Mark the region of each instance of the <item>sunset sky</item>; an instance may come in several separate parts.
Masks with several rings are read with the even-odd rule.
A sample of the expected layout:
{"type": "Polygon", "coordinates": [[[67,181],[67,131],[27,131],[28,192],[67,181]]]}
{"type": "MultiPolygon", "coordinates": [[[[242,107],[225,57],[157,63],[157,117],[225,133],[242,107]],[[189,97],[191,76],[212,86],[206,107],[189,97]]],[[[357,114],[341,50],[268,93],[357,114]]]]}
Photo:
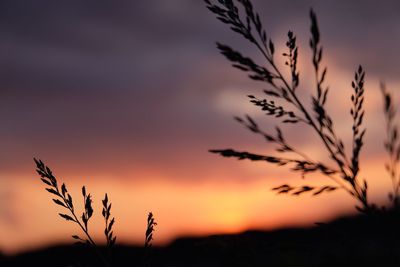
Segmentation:
{"type": "MultiPolygon", "coordinates": [[[[115,231],[119,242],[127,244],[143,244],[147,213],[152,210],[158,223],[154,243],[165,244],[181,236],[239,232],[248,229],[273,229],[291,226],[308,226],[354,212],[355,201],[343,192],[336,192],[316,198],[306,195],[300,197],[278,196],[270,189],[283,183],[316,185],[331,184],[323,176],[311,175],[305,179],[283,167],[224,158],[207,152],[212,148],[228,148],[273,154],[274,148],[233,120],[233,116],[251,114],[266,130],[273,131],[278,121],[268,117],[248,102],[246,94],[260,95],[267,85],[251,81],[217,52],[215,41],[226,43],[261,62],[261,55],[248,43],[214,18],[201,0],[151,0],[143,1],[121,0],[114,1],[74,0],[62,1],[46,0],[24,1],[2,0],[0,4],[0,199],[0,251],[11,254],[57,243],[72,243],[70,236],[80,232],[75,225],[58,217],[62,210],[54,205],[35,171],[33,157],[40,158],[51,167],[59,180],[65,182],[76,201],[81,201],[80,188],[84,184],[94,197],[95,217],[91,223],[91,231],[99,242],[103,242],[100,203],[106,191],[113,204],[112,213],[116,218],[115,231]]],[[[309,104],[314,85],[309,45],[309,8],[313,7],[318,16],[324,50],[324,64],[328,66],[327,82],[331,89],[327,106],[334,119],[337,132],[345,141],[347,148],[351,147],[350,86],[355,70],[360,63],[366,70],[366,144],[361,153],[361,177],[369,181],[372,201],[384,205],[390,188],[390,181],[384,170],[385,155],[383,150],[384,126],[379,81],[384,80],[399,104],[400,76],[400,22],[398,1],[362,1],[329,0],[325,1],[253,0],[261,15],[264,26],[274,41],[278,54],[285,52],[286,33],[290,29],[297,35],[299,47],[300,88],[303,100],[309,104]]],[[[289,141],[316,159],[326,160],[326,153],[316,135],[305,127],[296,128],[282,127],[289,141]]]]}

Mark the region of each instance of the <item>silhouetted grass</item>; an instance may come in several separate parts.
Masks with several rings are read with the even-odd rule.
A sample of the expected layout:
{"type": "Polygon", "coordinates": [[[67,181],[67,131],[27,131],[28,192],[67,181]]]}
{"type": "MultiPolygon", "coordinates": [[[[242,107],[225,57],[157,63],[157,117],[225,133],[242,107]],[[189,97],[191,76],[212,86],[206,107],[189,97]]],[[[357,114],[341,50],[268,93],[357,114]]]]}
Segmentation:
{"type": "MultiPolygon", "coordinates": [[[[335,131],[334,122],[325,107],[328,99],[329,88],[325,83],[327,68],[322,64],[323,52],[317,18],[313,10],[310,11],[311,35],[309,43],[312,53],[312,66],[315,77],[315,89],[310,106],[299,99],[300,72],[297,66],[299,51],[295,34],[291,31],[287,32],[286,52],[282,54],[290,74],[287,78],[283,70],[278,66],[274,42],[264,29],[259,15],[254,9],[250,0],[204,0],[209,10],[215,14],[218,19],[255,46],[265,59],[265,64],[260,64],[225,44],[217,43],[217,49],[238,69],[247,73],[250,79],[268,84],[269,88],[263,91],[263,97],[248,95],[250,103],[261,109],[266,115],[274,117],[282,124],[292,124],[309,127],[315,131],[331,161],[327,163],[312,158],[288,142],[281,128],[276,126],[274,134],[267,132],[260,128],[256,121],[248,115],[234,118],[250,131],[261,136],[268,142],[274,144],[280,156],[264,155],[231,149],[214,149],[209,152],[242,160],[263,161],[280,166],[289,166],[291,170],[299,173],[304,176],[310,173],[321,173],[334,183],[321,186],[306,185],[296,186],[285,184],[271,189],[280,194],[300,195],[308,192],[315,196],[340,189],[345,191],[358,201],[356,207],[360,212],[369,213],[378,209],[368,199],[368,182],[359,178],[360,164],[359,160],[366,129],[363,125],[364,111],[364,91],[365,71],[361,66],[357,67],[351,84],[350,113],[352,120],[352,144],[351,153],[346,152],[344,143],[335,131]]],[[[188,253],[187,240],[179,240],[166,249],[165,255],[176,253],[183,266],[192,265],[193,255],[205,266],[248,266],[250,263],[255,266],[264,266],[264,256],[269,253],[280,266],[307,266],[311,263],[327,266],[340,266],[344,264],[343,252],[351,259],[353,264],[362,262],[366,266],[371,263],[371,255],[364,255],[368,247],[358,245],[373,240],[381,243],[381,236],[388,236],[386,227],[398,236],[397,226],[399,221],[398,213],[384,213],[368,217],[367,221],[362,217],[333,225],[319,224],[320,228],[308,230],[290,230],[272,233],[257,233],[248,241],[249,232],[236,237],[211,237],[200,241],[207,244],[205,249],[195,240],[192,250],[188,253]],[[342,259],[333,263],[329,258],[330,253],[319,251],[323,258],[316,257],[316,251],[322,246],[328,250],[334,248],[335,259],[342,259]],[[221,255],[225,256],[221,264],[214,259],[221,255]],[[244,252],[249,254],[240,258],[236,253],[244,252]],[[349,239],[343,233],[351,233],[353,238],[349,239]],[[236,243],[244,243],[237,248],[236,243]],[[205,259],[204,253],[211,257],[205,259]],[[281,253],[289,248],[289,252],[281,253]]],[[[89,230],[89,223],[94,213],[91,194],[87,192],[86,187],[82,186],[83,211],[79,214],[74,205],[73,199],[64,183],[60,184],[49,167],[40,160],[34,159],[38,173],[48,192],[53,195],[53,202],[64,209],[66,213],[59,213],[60,217],[76,224],[82,233],[71,237],[78,243],[93,248],[104,266],[113,266],[112,252],[116,245],[116,237],[113,230],[115,218],[111,216],[111,203],[106,192],[102,203],[102,215],[104,219],[104,232],[106,243],[106,252],[94,241],[89,230]]],[[[400,160],[400,140],[398,136],[398,127],[394,121],[396,113],[391,96],[382,84],[387,135],[384,145],[389,158],[386,168],[389,174],[393,187],[388,196],[394,207],[398,207],[400,190],[400,173],[398,169],[400,160]]],[[[142,266],[150,266],[149,250],[152,246],[153,235],[156,224],[153,214],[149,212],[147,219],[142,266]]],[[[382,264],[387,258],[384,252],[376,263],[382,264]]],[[[164,266],[165,262],[159,259],[156,266],[164,266]]],[[[392,239],[390,245],[398,244],[397,239],[392,239]]],[[[138,264],[139,260],[133,259],[133,265],[138,264]]],[[[397,259],[391,263],[398,264],[397,259]]]]}
{"type": "MultiPolygon", "coordinates": [[[[248,231],[238,234],[215,235],[204,237],[190,237],[180,238],[165,247],[156,247],[152,248],[151,266],[170,267],[250,267],[319,266],[329,266],[396,267],[400,266],[400,258],[398,253],[400,246],[398,241],[400,237],[399,218],[398,213],[387,212],[366,216],[360,213],[356,216],[338,219],[332,222],[320,223],[316,226],[308,228],[294,228],[269,231],[248,231]]],[[[40,266],[47,267],[62,266],[66,267],[71,257],[78,258],[86,258],[84,262],[93,262],[93,254],[86,248],[79,248],[75,246],[59,246],[33,252],[24,253],[14,257],[8,257],[3,266],[11,267],[40,266]],[[60,264],[50,264],[59,258],[60,264]]],[[[114,253],[116,266],[137,266],[136,259],[142,257],[144,253],[144,248],[120,246],[116,244],[114,253]]],[[[81,265],[82,266],[99,266],[94,264],[81,265]]]]}
{"type": "MultiPolygon", "coordinates": [[[[86,191],[86,187],[82,186],[82,192],[84,208],[81,216],[79,216],[73,201],[73,197],[69,193],[67,187],[63,182],[61,186],[50,168],[43,163],[42,161],[35,158],[36,168],[37,173],[39,174],[43,183],[46,184],[46,191],[53,195],[53,202],[66,210],[66,213],[59,213],[59,216],[68,221],[75,223],[81,230],[83,235],[72,235],[72,238],[75,239],[77,244],[82,245],[87,245],[92,248],[93,248],[104,266],[112,267],[112,251],[116,242],[116,237],[113,231],[113,226],[115,222],[115,218],[111,216],[111,210],[112,204],[109,200],[107,192],[102,202],[102,213],[105,223],[104,231],[106,242],[106,252],[103,252],[96,243],[89,232],[89,222],[94,213],[92,205],[92,195],[86,191]]],[[[150,249],[153,238],[154,228],[157,224],[151,211],[148,216],[147,228],[145,234],[145,248],[147,252],[150,249]]],[[[143,261],[143,266],[149,266],[147,256],[143,261]]]]}
{"type": "MultiPolygon", "coordinates": [[[[331,162],[326,163],[312,158],[289,143],[280,127],[276,127],[275,133],[270,133],[262,130],[254,119],[247,115],[234,118],[253,133],[260,135],[268,142],[276,145],[276,150],[281,156],[262,155],[230,149],[214,149],[209,151],[227,157],[232,157],[242,160],[263,161],[280,166],[288,165],[292,171],[298,172],[303,176],[309,173],[317,172],[327,177],[333,183],[322,186],[314,186],[310,185],[294,186],[284,184],[272,189],[278,193],[288,193],[294,195],[299,195],[308,192],[316,195],[341,189],[345,191],[358,201],[357,210],[364,212],[376,211],[376,206],[368,201],[368,184],[366,180],[359,177],[360,164],[359,159],[366,129],[363,125],[364,111],[364,90],[365,70],[360,66],[356,69],[354,79],[351,83],[352,92],[350,114],[353,120],[352,128],[352,144],[351,153],[346,153],[345,144],[335,131],[334,122],[325,107],[328,97],[329,88],[325,83],[327,68],[322,64],[323,54],[323,49],[316,15],[312,9],[309,14],[311,20],[309,45],[312,52],[312,67],[314,72],[315,86],[315,91],[311,98],[311,106],[299,99],[300,72],[297,67],[297,60],[299,52],[295,34],[288,30],[286,46],[288,51],[282,54],[286,65],[289,70],[290,76],[286,77],[282,68],[278,67],[274,42],[264,29],[259,15],[254,8],[250,0],[204,0],[208,9],[221,21],[252,44],[263,56],[265,64],[258,64],[226,44],[217,43],[218,50],[232,63],[234,67],[248,74],[249,78],[267,84],[269,88],[263,91],[264,95],[260,97],[249,95],[250,102],[261,109],[268,116],[275,117],[281,124],[295,124],[300,129],[304,127],[310,127],[318,136],[331,162]]],[[[391,201],[397,206],[399,194],[400,178],[397,169],[400,156],[400,143],[397,137],[397,128],[394,124],[393,120],[395,112],[389,94],[382,89],[385,99],[385,112],[387,123],[388,135],[385,147],[390,157],[387,168],[393,183],[393,191],[389,196],[391,201]]]]}
{"type": "Polygon", "coordinates": [[[143,266],[150,266],[150,259],[149,257],[150,249],[152,246],[152,242],[153,238],[154,228],[157,224],[152,213],[153,212],[149,212],[147,220],[147,228],[145,234],[145,241],[144,246],[145,252],[144,250],[143,266]]]}
{"type": "Polygon", "coordinates": [[[400,154],[400,144],[398,128],[397,124],[395,122],[396,109],[393,105],[392,95],[387,91],[385,85],[381,83],[381,90],[383,95],[384,101],[384,113],[386,121],[386,139],[384,143],[384,147],[389,157],[389,159],[385,166],[386,169],[389,174],[392,184],[392,189],[393,191],[388,194],[389,199],[393,204],[394,208],[399,208],[399,202],[400,180],[399,166],[400,154]]]}

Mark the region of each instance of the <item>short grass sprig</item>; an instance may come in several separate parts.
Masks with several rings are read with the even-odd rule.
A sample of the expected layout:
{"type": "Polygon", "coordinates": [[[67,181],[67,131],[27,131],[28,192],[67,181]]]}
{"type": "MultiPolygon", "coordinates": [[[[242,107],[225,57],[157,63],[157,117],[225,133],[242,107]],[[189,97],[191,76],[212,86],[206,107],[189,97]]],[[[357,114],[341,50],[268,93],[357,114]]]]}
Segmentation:
{"type": "MultiPolygon", "coordinates": [[[[74,235],[71,237],[76,240],[78,244],[85,244],[95,249],[98,256],[105,266],[112,267],[112,250],[115,246],[117,237],[114,234],[113,227],[115,223],[115,218],[111,216],[111,210],[112,204],[109,200],[107,192],[102,201],[102,216],[104,219],[105,224],[104,233],[106,240],[107,257],[104,255],[91,236],[89,232],[89,222],[93,215],[94,215],[92,195],[86,191],[86,187],[84,185],[81,190],[84,204],[84,210],[79,220],[76,209],[75,209],[72,196],[68,192],[67,187],[64,183],[60,186],[51,169],[40,160],[34,158],[36,165],[36,172],[40,175],[42,183],[46,184],[46,191],[54,195],[53,202],[58,205],[66,209],[67,213],[59,213],[59,216],[66,220],[77,224],[84,234],[84,236],[74,235]]],[[[157,224],[152,212],[149,212],[147,220],[147,228],[145,234],[145,241],[144,245],[145,251],[145,263],[148,262],[148,251],[152,244],[154,231],[157,224]]]]}
{"type": "Polygon", "coordinates": [[[102,211],[102,215],[104,219],[105,223],[104,233],[106,240],[107,257],[110,264],[113,260],[113,249],[115,245],[116,241],[116,236],[114,236],[113,227],[113,226],[115,222],[115,218],[113,216],[110,220],[111,214],[111,209],[112,203],[109,203],[108,196],[107,192],[104,198],[102,201],[103,206],[102,211]]]}
{"type": "Polygon", "coordinates": [[[155,226],[158,224],[155,221],[155,219],[152,212],[149,212],[147,220],[147,228],[145,234],[145,241],[144,246],[145,248],[149,248],[152,246],[153,234],[155,230],[155,226]]]}
{"type": "Polygon", "coordinates": [[[115,222],[115,218],[113,217],[110,221],[111,209],[112,203],[108,203],[108,196],[106,192],[104,199],[102,201],[103,206],[102,213],[103,218],[104,216],[105,224],[105,228],[104,232],[106,239],[107,243],[107,247],[112,247],[116,242],[116,236],[114,236],[112,228],[115,222]]]}
{"type": "MultiPolygon", "coordinates": [[[[84,237],[77,235],[72,236],[73,239],[77,240],[77,243],[89,245],[94,248],[99,257],[105,266],[112,266],[109,262],[100,251],[97,245],[91,236],[89,232],[88,224],[90,219],[93,215],[92,198],[91,194],[87,194],[85,186],[82,187],[82,193],[84,204],[84,210],[80,220],[76,214],[76,211],[73,202],[73,198],[68,192],[66,185],[63,183],[60,187],[56,178],[50,168],[44,164],[41,160],[34,158],[36,165],[36,171],[41,177],[42,182],[47,185],[46,191],[54,195],[53,202],[58,205],[66,209],[69,214],[63,213],[59,213],[60,217],[68,221],[76,223],[80,228],[84,234],[84,237]]],[[[108,206],[110,210],[112,206],[108,206]]],[[[111,234],[112,237],[112,231],[111,234]]]]}
{"type": "Polygon", "coordinates": [[[158,224],[155,221],[155,219],[152,212],[150,212],[148,213],[147,222],[147,226],[145,234],[144,251],[143,259],[142,262],[142,266],[147,267],[151,265],[150,262],[150,258],[149,256],[151,251],[150,250],[152,246],[153,236],[155,230],[155,226],[158,224]]]}
{"type": "Polygon", "coordinates": [[[82,215],[80,221],[76,214],[73,202],[72,196],[68,192],[66,185],[63,183],[60,188],[56,178],[50,168],[45,165],[41,160],[34,159],[37,168],[36,171],[41,177],[42,182],[49,186],[46,190],[50,193],[56,196],[56,198],[52,199],[54,203],[66,209],[70,214],[60,213],[59,214],[62,218],[68,221],[71,221],[77,224],[81,228],[85,235],[85,238],[82,238],[76,235],[73,236],[74,239],[80,240],[91,245],[95,245],[95,243],[91,237],[88,231],[88,223],[93,213],[92,202],[91,195],[86,195],[86,191],[85,187],[82,187],[82,192],[84,199],[84,204],[85,210],[82,215]]]}

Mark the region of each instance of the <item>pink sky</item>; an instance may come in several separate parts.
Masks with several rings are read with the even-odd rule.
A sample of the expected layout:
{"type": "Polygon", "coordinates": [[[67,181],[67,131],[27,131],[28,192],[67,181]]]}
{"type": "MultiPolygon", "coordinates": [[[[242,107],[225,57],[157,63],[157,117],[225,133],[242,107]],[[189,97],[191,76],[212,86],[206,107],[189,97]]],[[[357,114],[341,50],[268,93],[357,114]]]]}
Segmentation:
{"type": "MultiPolygon", "coordinates": [[[[42,0],[26,7],[7,0],[0,16],[0,54],[3,62],[0,69],[0,120],[3,124],[0,128],[0,215],[0,251],[14,253],[57,243],[72,243],[70,236],[79,232],[78,227],[58,217],[59,208],[54,205],[35,172],[33,157],[41,158],[53,169],[58,178],[66,182],[75,199],[80,199],[80,187],[85,184],[94,197],[95,205],[99,205],[105,191],[109,194],[116,219],[115,232],[120,242],[141,244],[144,240],[147,212],[153,211],[158,223],[155,235],[155,243],[165,244],[180,236],[238,232],[248,229],[273,229],[291,226],[306,226],[354,212],[355,202],[343,192],[336,192],[319,197],[304,196],[300,197],[277,196],[269,189],[280,184],[326,184],[325,178],[314,174],[304,180],[287,169],[262,163],[242,162],[208,153],[210,148],[234,148],[262,153],[274,153],[271,146],[236,123],[231,117],[250,113],[266,130],[272,130],[278,121],[266,117],[248,102],[247,94],[262,95],[263,84],[251,82],[220,56],[213,42],[217,40],[227,43],[260,61],[260,56],[246,43],[220,24],[205,8],[203,4],[179,0],[160,5],[122,1],[118,4],[100,4],[71,1],[56,6],[49,0],[42,0]]],[[[367,74],[366,83],[365,147],[361,153],[361,176],[369,181],[372,201],[384,204],[391,185],[383,167],[386,157],[383,151],[384,127],[379,81],[385,79],[397,102],[400,85],[398,52],[400,21],[394,8],[399,3],[390,1],[378,6],[372,1],[367,1],[360,7],[345,1],[301,1],[294,3],[287,1],[254,1],[264,18],[264,23],[274,40],[279,53],[284,52],[285,34],[288,29],[295,30],[300,48],[299,66],[303,101],[308,102],[313,82],[308,44],[308,7],[313,6],[319,17],[328,75],[327,82],[331,88],[327,107],[336,122],[336,129],[349,149],[351,135],[350,100],[352,75],[358,64],[363,64],[367,74]]],[[[323,160],[327,158],[316,136],[308,128],[283,127],[289,140],[311,156],[323,160]]],[[[96,207],[91,229],[97,240],[102,241],[102,225],[100,207],[96,207]]]]}

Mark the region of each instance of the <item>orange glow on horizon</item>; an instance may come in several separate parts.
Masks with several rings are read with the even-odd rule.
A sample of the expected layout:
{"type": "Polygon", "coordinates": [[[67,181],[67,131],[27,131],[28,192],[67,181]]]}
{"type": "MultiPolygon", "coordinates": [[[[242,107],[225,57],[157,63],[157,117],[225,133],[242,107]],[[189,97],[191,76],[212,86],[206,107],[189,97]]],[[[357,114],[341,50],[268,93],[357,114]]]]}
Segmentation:
{"type": "MultiPolygon", "coordinates": [[[[165,244],[181,236],[196,236],[223,233],[236,233],[250,229],[273,229],[294,226],[312,226],[314,222],[332,219],[337,215],[353,212],[355,202],[343,192],[336,192],[317,198],[306,195],[301,197],[279,196],[270,191],[271,186],[279,185],[279,181],[257,180],[246,183],[225,182],[221,184],[216,182],[197,183],[167,182],[161,177],[153,177],[147,181],[117,183],[118,179],[114,177],[106,177],[84,181],[72,177],[66,182],[77,206],[80,211],[80,187],[85,184],[94,197],[95,214],[90,225],[91,232],[97,241],[103,242],[103,222],[99,211],[101,210],[100,202],[106,191],[113,205],[112,214],[116,219],[115,232],[120,243],[142,245],[146,223],[146,216],[149,211],[153,212],[158,223],[155,234],[155,244],[165,244]]],[[[72,243],[70,236],[74,234],[80,234],[79,230],[73,223],[62,220],[57,214],[61,209],[55,206],[38,178],[27,180],[16,176],[12,185],[16,188],[24,188],[18,191],[18,200],[12,208],[16,214],[16,222],[11,224],[4,223],[0,229],[1,242],[0,250],[10,254],[56,243],[72,243]]],[[[373,197],[384,195],[391,184],[372,179],[373,197]]],[[[375,176],[382,172],[380,168],[368,168],[366,163],[365,173],[375,176]]],[[[294,178],[284,181],[298,185],[309,181],[296,178],[295,174],[289,174],[294,178]]],[[[314,184],[327,182],[325,178],[312,177],[314,184]]]]}

